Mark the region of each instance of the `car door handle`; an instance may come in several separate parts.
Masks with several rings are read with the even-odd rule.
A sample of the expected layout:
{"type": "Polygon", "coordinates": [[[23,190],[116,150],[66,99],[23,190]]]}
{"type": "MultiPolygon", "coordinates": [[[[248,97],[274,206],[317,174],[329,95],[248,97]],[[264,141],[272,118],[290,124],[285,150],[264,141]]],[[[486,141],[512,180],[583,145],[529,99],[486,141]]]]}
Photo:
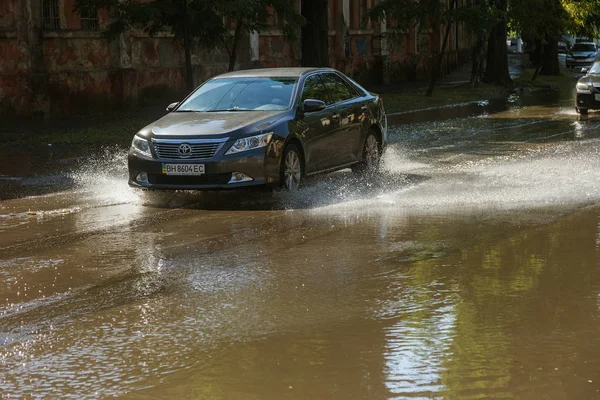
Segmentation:
{"type": "Polygon", "coordinates": [[[333,119],[337,119],[341,116],[338,114],[334,114],[330,117],[333,119]]]}
{"type": "Polygon", "coordinates": [[[367,110],[368,108],[368,106],[367,105],[363,105],[361,108],[361,110],[367,110]]]}

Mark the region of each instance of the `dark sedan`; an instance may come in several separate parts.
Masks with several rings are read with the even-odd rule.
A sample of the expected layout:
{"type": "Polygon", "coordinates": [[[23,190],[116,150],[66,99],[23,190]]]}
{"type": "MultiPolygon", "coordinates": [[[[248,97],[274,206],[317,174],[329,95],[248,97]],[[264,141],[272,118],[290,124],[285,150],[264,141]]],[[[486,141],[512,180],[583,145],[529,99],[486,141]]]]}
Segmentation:
{"type": "Polygon", "coordinates": [[[154,189],[219,189],[266,185],[272,187],[281,186],[290,191],[296,190],[307,176],[349,167],[358,172],[376,172],[387,141],[387,120],[381,99],[336,70],[308,68],[280,68],[238,71],[221,75],[207,81],[181,102],[169,106],[167,115],[139,131],[135,136],[128,156],[129,184],[134,187],[154,189]]]}
{"type": "Polygon", "coordinates": [[[600,60],[597,59],[583,77],[579,78],[576,85],[576,111],[581,114],[587,114],[589,109],[600,109],[600,60]]]}

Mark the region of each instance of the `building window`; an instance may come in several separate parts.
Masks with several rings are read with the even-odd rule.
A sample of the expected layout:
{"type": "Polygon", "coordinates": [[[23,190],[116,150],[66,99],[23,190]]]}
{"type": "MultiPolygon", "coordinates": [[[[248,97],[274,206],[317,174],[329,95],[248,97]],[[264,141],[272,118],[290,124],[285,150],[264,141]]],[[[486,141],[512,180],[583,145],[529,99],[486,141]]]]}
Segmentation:
{"type": "Polygon", "coordinates": [[[56,30],[60,29],[60,13],[59,0],[43,0],[43,19],[44,29],[51,30],[56,30]]]}
{"type": "Polygon", "coordinates": [[[88,10],[90,9],[83,10],[83,8],[80,12],[81,20],[81,29],[83,30],[94,31],[99,29],[98,16],[97,10],[88,10]]]}
{"type": "Polygon", "coordinates": [[[362,28],[366,26],[367,10],[367,0],[359,0],[359,10],[358,16],[359,14],[358,29],[362,28]]]}

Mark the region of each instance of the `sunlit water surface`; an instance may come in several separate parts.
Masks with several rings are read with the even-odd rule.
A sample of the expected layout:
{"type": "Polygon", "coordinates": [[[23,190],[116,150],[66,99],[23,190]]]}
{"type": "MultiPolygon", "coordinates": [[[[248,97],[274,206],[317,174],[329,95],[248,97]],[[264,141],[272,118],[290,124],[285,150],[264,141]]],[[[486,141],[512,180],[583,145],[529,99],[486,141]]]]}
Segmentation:
{"type": "Polygon", "coordinates": [[[0,202],[0,393],[3,398],[41,397],[82,399],[113,396],[129,398],[253,399],[310,398],[596,398],[600,387],[600,348],[598,248],[600,241],[599,116],[580,119],[567,107],[515,107],[474,117],[400,125],[392,130],[380,177],[357,177],[347,170],[312,179],[300,193],[139,193],[127,188],[125,151],[109,150],[59,178],[70,184],[64,191],[0,202]]]}

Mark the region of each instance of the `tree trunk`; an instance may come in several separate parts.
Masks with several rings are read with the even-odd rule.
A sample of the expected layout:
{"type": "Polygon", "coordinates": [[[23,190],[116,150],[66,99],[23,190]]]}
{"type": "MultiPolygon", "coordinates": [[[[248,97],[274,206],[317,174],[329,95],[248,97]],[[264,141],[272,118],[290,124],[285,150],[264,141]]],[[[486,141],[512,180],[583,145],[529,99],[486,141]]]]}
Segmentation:
{"type": "Polygon", "coordinates": [[[535,70],[531,80],[535,81],[537,77],[540,72],[542,66],[542,62],[543,56],[545,49],[545,47],[542,40],[536,38],[535,43],[535,48],[533,54],[533,61],[535,68],[535,70]]]}
{"type": "Polygon", "coordinates": [[[483,71],[483,60],[484,56],[483,51],[485,46],[486,36],[481,34],[478,35],[475,43],[472,49],[472,66],[470,82],[470,88],[472,89],[478,87],[483,71]]]}
{"type": "Polygon", "coordinates": [[[329,66],[328,11],[328,0],[301,1],[301,13],[306,20],[306,24],[301,28],[301,44],[302,58],[301,62],[302,66],[315,67],[325,67],[329,66]]]}
{"type": "MultiPolygon", "coordinates": [[[[484,82],[495,84],[501,84],[505,86],[509,86],[513,83],[509,73],[508,64],[508,54],[506,41],[507,31],[506,19],[503,16],[492,28],[488,41],[487,64],[485,73],[483,79],[484,82]]],[[[507,8],[507,0],[495,0],[494,4],[498,10],[506,12],[507,8]]]]}
{"type": "Polygon", "coordinates": [[[185,68],[186,86],[187,90],[191,92],[194,88],[193,76],[193,72],[191,60],[191,49],[192,41],[191,36],[189,30],[189,20],[187,10],[187,1],[184,1],[184,13],[183,42],[185,58],[185,68]]]}
{"type": "Polygon", "coordinates": [[[561,75],[559,62],[558,55],[558,40],[554,37],[547,36],[544,48],[543,56],[541,62],[541,66],[540,75],[550,75],[557,76],[561,75]]]}
{"type": "Polygon", "coordinates": [[[236,63],[237,57],[237,46],[241,37],[242,30],[243,24],[243,20],[239,19],[237,21],[236,28],[234,34],[232,46],[231,51],[229,55],[229,63],[228,70],[229,72],[234,71],[236,63]]]}
{"type": "MultiPolygon", "coordinates": [[[[450,31],[453,23],[448,22],[446,28],[442,45],[438,59],[433,68],[432,73],[430,84],[426,94],[427,97],[431,97],[435,87],[435,85],[440,73],[444,55],[446,49],[450,31]]],[[[454,10],[457,0],[453,0],[450,4],[450,13],[454,10]]]]}

